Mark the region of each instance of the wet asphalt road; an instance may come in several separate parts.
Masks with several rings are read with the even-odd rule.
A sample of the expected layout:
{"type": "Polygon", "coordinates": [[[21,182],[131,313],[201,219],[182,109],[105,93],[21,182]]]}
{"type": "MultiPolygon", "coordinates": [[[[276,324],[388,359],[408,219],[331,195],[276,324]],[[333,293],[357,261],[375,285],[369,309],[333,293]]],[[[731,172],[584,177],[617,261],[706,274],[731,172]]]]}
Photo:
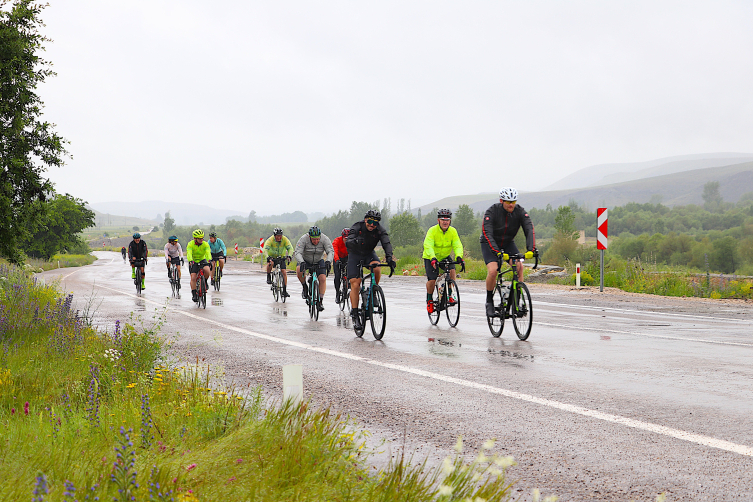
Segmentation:
{"type": "Polygon", "coordinates": [[[387,330],[383,340],[375,342],[368,327],[363,339],[356,338],[349,321],[335,305],[331,276],[320,321],[311,321],[296,278],[289,275],[291,297],[286,304],[275,303],[258,266],[247,262],[229,263],[220,292],[210,291],[207,310],[198,310],[192,302],[185,273],[183,299],[171,299],[163,259],[152,258],[147,269],[147,288],[138,299],[127,267],[117,253],[97,252],[99,260],[89,267],[40,273],[48,281],[60,276],[62,289],[74,292],[81,308],[84,299],[95,295],[96,322],[110,330],[116,319],[126,320],[131,312],[148,319],[156,309],[168,305],[163,334],[177,335],[176,351],[184,357],[220,361],[228,377],[241,385],[262,385],[269,396],[281,394],[281,365],[295,363],[303,365],[305,394],[317,405],[329,405],[352,416],[377,439],[387,440],[376,463],[404,449],[432,462],[451,452],[458,436],[463,436],[469,454],[475,453],[485,439],[497,438],[497,452],[515,457],[519,465],[509,470],[522,499],[535,487],[564,501],[601,500],[652,500],[663,491],[669,500],[753,500],[753,308],[750,304],[657,298],[639,295],[610,295],[530,284],[534,308],[534,325],[529,341],[519,342],[509,320],[500,339],[491,338],[482,309],[484,298],[480,283],[461,282],[461,318],[457,329],[449,328],[445,317],[433,328],[425,312],[425,290],[422,278],[396,277],[382,281],[388,308],[387,330]]]}

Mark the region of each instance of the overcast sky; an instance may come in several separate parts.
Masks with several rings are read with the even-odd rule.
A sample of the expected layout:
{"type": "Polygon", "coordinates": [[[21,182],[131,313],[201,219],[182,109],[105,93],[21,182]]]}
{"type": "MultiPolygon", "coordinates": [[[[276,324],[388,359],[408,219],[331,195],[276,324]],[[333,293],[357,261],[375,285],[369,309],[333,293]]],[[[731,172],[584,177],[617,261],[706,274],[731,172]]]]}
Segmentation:
{"type": "Polygon", "coordinates": [[[710,152],[753,152],[753,2],[572,1],[278,2],[163,0],[52,0],[42,16],[50,39],[45,56],[58,74],[39,90],[46,105],[45,116],[70,143],[68,165],[47,173],[59,189],[91,202],[156,200],[204,203],[215,207],[270,214],[296,210],[329,212],[348,207],[353,199],[370,201],[387,197],[412,199],[412,207],[450,195],[496,191],[505,184],[532,191],[591,164],[640,161],[675,155],[710,152]]]}

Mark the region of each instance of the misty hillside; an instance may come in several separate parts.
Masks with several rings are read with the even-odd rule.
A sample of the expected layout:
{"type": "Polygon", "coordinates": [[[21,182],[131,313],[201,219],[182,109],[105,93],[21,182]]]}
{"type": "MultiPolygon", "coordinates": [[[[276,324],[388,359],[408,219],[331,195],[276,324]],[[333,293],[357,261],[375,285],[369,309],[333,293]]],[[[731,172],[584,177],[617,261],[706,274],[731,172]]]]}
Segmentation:
{"type": "Polygon", "coordinates": [[[630,163],[618,163],[594,165],[579,170],[545,187],[544,191],[570,189],[599,186],[628,181],[706,168],[719,167],[753,161],[753,154],[747,153],[707,153],[703,154],[676,156],[642,162],[630,163]]]}
{"type": "MultiPolygon", "coordinates": [[[[737,202],[743,194],[753,192],[753,161],[729,166],[699,169],[594,187],[571,189],[520,193],[519,203],[527,209],[535,207],[544,209],[548,203],[554,208],[568,204],[572,198],[579,204],[590,208],[622,206],[629,202],[643,203],[660,201],[664,205],[670,206],[702,203],[703,185],[711,181],[718,181],[720,185],[720,192],[726,202],[737,202]]],[[[476,211],[483,211],[498,200],[498,193],[489,193],[445,198],[421,207],[423,214],[435,207],[448,207],[455,210],[460,204],[468,204],[476,211]]]]}
{"type": "Polygon", "coordinates": [[[220,224],[225,223],[225,217],[244,214],[243,211],[218,209],[203,205],[160,201],[126,202],[119,202],[113,201],[90,204],[93,209],[104,213],[126,215],[149,220],[153,222],[163,223],[165,212],[169,211],[176,225],[190,225],[199,223],[210,224],[220,224]]]}

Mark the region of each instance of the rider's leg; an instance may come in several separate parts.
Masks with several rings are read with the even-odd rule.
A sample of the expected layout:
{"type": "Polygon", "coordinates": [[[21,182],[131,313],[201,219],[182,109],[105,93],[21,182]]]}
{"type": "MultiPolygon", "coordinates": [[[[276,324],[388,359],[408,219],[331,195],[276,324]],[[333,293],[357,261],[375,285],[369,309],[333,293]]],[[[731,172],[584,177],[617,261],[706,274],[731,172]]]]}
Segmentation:
{"type": "Polygon", "coordinates": [[[181,267],[178,263],[178,265],[176,265],[177,275],[178,279],[182,278],[181,277],[181,267]]]}
{"type": "Polygon", "coordinates": [[[225,262],[224,258],[220,258],[219,261],[220,271],[220,275],[222,275],[222,273],[224,266],[225,262]]]}
{"type": "MultiPolygon", "coordinates": [[[[374,269],[375,281],[378,286],[381,276],[381,268],[376,268],[374,269]]],[[[380,263],[377,261],[373,261],[375,262],[371,262],[371,264],[380,263]]]]}
{"type": "Polygon", "coordinates": [[[491,262],[487,264],[487,276],[485,281],[487,294],[487,300],[490,296],[489,293],[493,293],[494,288],[496,284],[497,271],[498,269],[497,262],[491,262]]]}
{"type": "Polygon", "coordinates": [[[271,284],[272,282],[271,274],[273,262],[268,260],[266,268],[267,280],[267,284],[271,284]]]}
{"type": "Polygon", "coordinates": [[[170,277],[170,270],[171,260],[168,258],[166,261],[166,266],[168,274],[168,277],[170,277]]]}
{"type": "Polygon", "coordinates": [[[320,298],[323,298],[326,291],[326,275],[324,274],[319,274],[318,276],[319,286],[320,298]]]}
{"type": "Polygon", "coordinates": [[[353,309],[357,309],[359,304],[359,294],[361,283],[361,278],[354,278],[350,280],[350,287],[351,285],[350,295],[351,305],[353,309]]]}
{"type": "Polygon", "coordinates": [[[524,282],[524,264],[520,261],[517,262],[517,266],[518,282],[521,282],[520,283],[524,282]]]}
{"type": "Polygon", "coordinates": [[[190,287],[192,291],[195,291],[196,289],[197,275],[199,274],[195,273],[191,273],[190,276],[190,287]]]}

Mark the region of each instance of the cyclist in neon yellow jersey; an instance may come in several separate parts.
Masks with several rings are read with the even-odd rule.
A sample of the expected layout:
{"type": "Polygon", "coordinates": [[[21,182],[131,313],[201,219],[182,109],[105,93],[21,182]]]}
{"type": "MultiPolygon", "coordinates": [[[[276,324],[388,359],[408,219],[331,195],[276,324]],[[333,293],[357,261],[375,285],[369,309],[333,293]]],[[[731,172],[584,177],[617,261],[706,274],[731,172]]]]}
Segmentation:
{"type": "Polygon", "coordinates": [[[192,232],[193,240],[187,244],[186,253],[186,257],[189,263],[189,271],[191,276],[190,285],[192,292],[192,298],[194,302],[198,301],[196,290],[197,276],[200,268],[203,268],[205,277],[210,278],[211,274],[209,262],[211,261],[211,250],[208,242],[204,241],[204,233],[202,229],[197,229],[192,232]]]}
{"type": "MultiPolygon", "coordinates": [[[[282,270],[286,270],[286,264],[291,261],[294,249],[289,239],[283,235],[283,228],[276,227],[273,232],[273,235],[266,240],[264,244],[264,260],[266,260],[267,284],[272,284],[271,276],[271,272],[273,265],[273,258],[286,257],[286,260],[279,263],[282,270]]],[[[287,272],[282,272],[283,282],[282,296],[287,297],[291,296],[286,292],[287,280],[287,272]]]]}
{"type": "MultiPolygon", "coordinates": [[[[438,224],[428,229],[424,242],[424,249],[423,256],[427,279],[427,311],[431,314],[434,310],[433,296],[432,295],[439,272],[439,262],[454,253],[457,260],[464,269],[462,243],[455,228],[450,225],[452,213],[449,209],[440,209],[437,214],[438,224]]],[[[452,279],[456,280],[455,264],[449,264],[448,268],[452,279]]]]}

